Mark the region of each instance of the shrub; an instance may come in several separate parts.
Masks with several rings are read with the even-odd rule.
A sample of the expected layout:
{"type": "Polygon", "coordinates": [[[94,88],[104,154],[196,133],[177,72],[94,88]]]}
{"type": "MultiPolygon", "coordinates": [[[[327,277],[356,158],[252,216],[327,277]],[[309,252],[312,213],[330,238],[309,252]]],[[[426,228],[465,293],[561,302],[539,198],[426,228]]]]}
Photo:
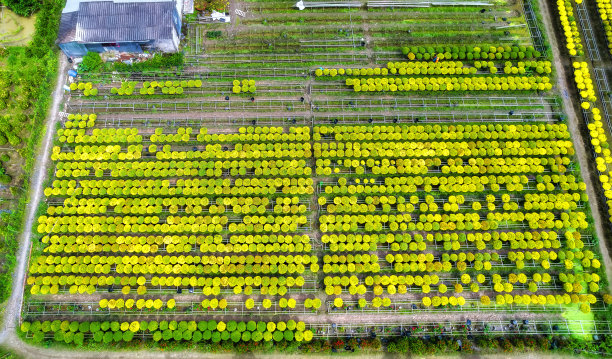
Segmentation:
{"type": "Polygon", "coordinates": [[[7,185],[11,183],[12,179],[13,178],[9,175],[5,174],[0,174],[0,184],[7,185]]]}
{"type": "Polygon", "coordinates": [[[89,52],[83,57],[83,61],[79,65],[79,71],[86,72],[94,72],[98,71],[102,68],[103,62],[98,52],[89,52]]]}

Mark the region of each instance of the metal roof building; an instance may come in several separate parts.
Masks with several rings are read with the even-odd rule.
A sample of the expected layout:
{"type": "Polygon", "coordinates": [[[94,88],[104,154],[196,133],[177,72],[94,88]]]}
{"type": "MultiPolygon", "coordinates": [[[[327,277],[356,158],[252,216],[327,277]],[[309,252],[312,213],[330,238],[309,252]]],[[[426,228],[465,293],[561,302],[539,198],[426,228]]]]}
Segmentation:
{"type": "Polygon", "coordinates": [[[141,52],[145,50],[153,51],[174,52],[178,51],[181,26],[181,19],[182,1],[172,0],[150,0],[146,1],[134,0],[129,1],[123,0],[68,0],[61,17],[60,27],[57,41],[58,45],[67,56],[77,57],[85,55],[88,51],[101,52],[112,50],[123,52],[141,52]]]}

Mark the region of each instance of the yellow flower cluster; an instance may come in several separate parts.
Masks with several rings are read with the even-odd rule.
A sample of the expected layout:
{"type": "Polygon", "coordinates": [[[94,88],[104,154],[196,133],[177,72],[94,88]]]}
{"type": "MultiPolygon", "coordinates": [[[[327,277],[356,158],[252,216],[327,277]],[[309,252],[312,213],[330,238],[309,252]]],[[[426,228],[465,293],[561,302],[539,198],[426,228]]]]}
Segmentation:
{"type": "Polygon", "coordinates": [[[566,38],[567,48],[571,56],[576,56],[582,54],[582,46],[578,29],[577,24],[574,18],[574,14],[571,3],[568,1],[561,0],[557,0],[557,6],[562,27],[566,38]]]}
{"type": "Polygon", "coordinates": [[[601,20],[602,20],[606,37],[608,41],[608,49],[612,55],[612,0],[597,0],[597,5],[601,20]]]}

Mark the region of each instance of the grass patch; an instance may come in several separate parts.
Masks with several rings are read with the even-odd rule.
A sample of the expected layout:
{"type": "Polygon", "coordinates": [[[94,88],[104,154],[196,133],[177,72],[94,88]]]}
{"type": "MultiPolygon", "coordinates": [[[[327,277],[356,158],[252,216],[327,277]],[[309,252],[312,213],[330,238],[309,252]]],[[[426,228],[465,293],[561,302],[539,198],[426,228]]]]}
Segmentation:
{"type": "Polygon", "coordinates": [[[588,336],[582,333],[591,331],[594,327],[594,312],[584,313],[579,308],[580,304],[572,304],[567,306],[567,310],[563,314],[562,316],[569,321],[568,327],[572,333],[572,337],[579,339],[588,340],[593,340],[592,335],[588,334],[588,336]]]}

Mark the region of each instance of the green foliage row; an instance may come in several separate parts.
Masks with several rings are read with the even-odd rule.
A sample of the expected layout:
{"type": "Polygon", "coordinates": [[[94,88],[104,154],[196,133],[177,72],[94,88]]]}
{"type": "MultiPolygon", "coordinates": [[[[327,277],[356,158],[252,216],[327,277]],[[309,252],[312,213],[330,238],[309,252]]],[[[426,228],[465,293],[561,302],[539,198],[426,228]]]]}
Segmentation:
{"type": "Polygon", "coordinates": [[[129,342],[136,336],[144,335],[156,342],[163,341],[209,341],[215,343],[232,340],[233,343],[255,341],[272,341],[276,342],[287,341],[307,342],[313,340],[313,332],[306,329],[305,323],[291,320],[287,322],[257,322],[253,321],[245,322],[231,321],[227,322],[211,320],[207,321],[179,321],[153,321],[149,322],[145,321],[121,322],[114,321],[94,322],[62,321],[47,321],[23,322],[20,328],[22,332],[31,335],[34,341],[39,343],[43,341],[47,334],[53,334],[53,339],[58,342],[73,343],[80,346],[87,340],[106,343],[125,341],[129,342]]]}
{"type": "Polygon", "coordinates": [[[216,39],[221,37],[222,36],[222,32],[220,31],[207,31],[206,34],[206,38],[209,39],[216,39]]]}
{"type": "Polygon", "coordinates": [[[115,63],[112,67],[112,71],[123,72],[131,72],[152,71],[156,70],[174,68],[172,67],[178,68],[182,67],[184,63],[184,55],[181,53],[176,53],[172,54],[157,54],[152,58],[146,61],[130,65],[119,62],[115,63]]]}
{"type": "Polygon", "coordinates": [[[174,69],[179,70],[184,64],[184,56],[182,53],[166,54],[155,54],[155,56],[148,60],[129,65],[122,62],[106,63],[102,60],[99,54],[94,52],[90,52],[83,57],[83,61],[79,65],[79,73],[95,73],[108,71],[125,72],[148,72],[162,70],[174,69]]]}
{"type": "Polygon", "coordinates": [[[65,2],[61,0],[43,0],[39,2],[41,7],[37,17],[35,27],[36,31],[31,42],[27,48],[28,55],[38,58],[43,58],[49,56],[55,56],[56,49],[55,42],[57,38],[57,33],[59,29],[59,25],[62,11],[65,2]]]}

